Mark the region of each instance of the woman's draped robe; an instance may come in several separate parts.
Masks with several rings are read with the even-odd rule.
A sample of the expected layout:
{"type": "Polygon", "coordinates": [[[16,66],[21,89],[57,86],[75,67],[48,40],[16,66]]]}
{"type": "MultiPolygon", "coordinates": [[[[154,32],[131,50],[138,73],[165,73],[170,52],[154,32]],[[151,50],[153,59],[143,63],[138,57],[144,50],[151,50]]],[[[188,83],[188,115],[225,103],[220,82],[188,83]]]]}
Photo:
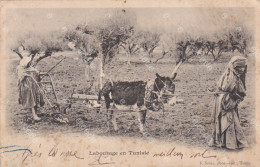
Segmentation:
{"type": "Polygon", "coordinates": [[[22,105],[24,109],[27,109],[35,107],[40,107],[44,105],[43,95],[36,83],[34,82],[38,80],[38,71],[34,68],[32,67],[26,68],[22,66],[18,66],[17,68],[18,76],[19,98],[18,101],[22,105]],[[34,80],[32,78],[33,76],[34,80]]]}
{"type": "Polygon", "coordinates": [[[245,96],[245,86],[241,79],[241,77],[235,74],[233,70],[229,68],[222,76],[219,81],[218,86],[220,92],[215,97],[215,103],[212,116],[215,122],[214,127],[213,140],[215,145],[221,147],[225,147],[231,149],[235,149],[240,148],[247,147],[247,142],[245,139],[240,123],[238,109],[238,105],[237,100],[244,100],[239,98],[235,95],[240,95],[245,96]]]}

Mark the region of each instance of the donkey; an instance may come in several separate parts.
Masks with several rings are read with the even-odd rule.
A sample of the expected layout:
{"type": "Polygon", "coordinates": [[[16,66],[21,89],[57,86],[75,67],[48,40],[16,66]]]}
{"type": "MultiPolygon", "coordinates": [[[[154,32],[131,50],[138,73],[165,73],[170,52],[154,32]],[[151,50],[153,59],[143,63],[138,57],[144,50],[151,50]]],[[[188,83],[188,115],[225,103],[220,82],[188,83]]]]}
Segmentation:
{"type": "Polygon", "coordinates": [[[156,73],[156,77],[155,80],[149,82],[139,81],[130,82],[124,81],[120,81],[116,82],[108,81],[104,84],[103,88],[100,91],[98,97],[98,102],[99,104],[102,96],[104,96],[105,104],[106,104],[107,120],[108,131],[110,131],[109,124],[110,126],[110,120],[114,126],[114,130],[117,131],[118,129],[115,116],[113,114],[113,109],[109,107],[111,107],[111,102],[114,108],[120,108],[124,106],[125,108],[133,110],[138,112],[138,117],[140,125],[140,131],[144,136],[145,132],[145,122],[147,110],[154,110],[154,103],[158,102],[159,95],[162,90],[171,92],[173,94],[175,90],[175,85],[173,81],[176,76],[176,73],[172,78],[168,77],[163,77],[156,73]]]}

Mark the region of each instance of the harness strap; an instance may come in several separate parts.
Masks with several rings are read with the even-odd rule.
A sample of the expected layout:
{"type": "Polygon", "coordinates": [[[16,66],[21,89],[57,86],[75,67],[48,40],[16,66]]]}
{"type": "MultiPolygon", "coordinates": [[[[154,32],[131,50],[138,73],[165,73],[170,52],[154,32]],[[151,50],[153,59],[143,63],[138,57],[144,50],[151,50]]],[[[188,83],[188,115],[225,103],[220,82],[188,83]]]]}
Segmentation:
{"type": "Polygon", "coordinates": [[[156,87],[157,87],[158,91],[159,96],[160,95],[160,91],[158,86],[156,82],[154,82],[156,87]]]}
{"type": "Polygon", "coordinates": [[[156,82],[150,80],[150,81],[147,82],[145,92],[145,96],[144,100],[146,108],[152,110],[154,110],[153,104],[160,98],[160,91],[156,92],[158,91],[154,91],[154,85],[156,86],[159,91],[159,88],[157,84],[156,83],[156,82]],[[158,96],[156,97],[153,96],[158,96]]]}

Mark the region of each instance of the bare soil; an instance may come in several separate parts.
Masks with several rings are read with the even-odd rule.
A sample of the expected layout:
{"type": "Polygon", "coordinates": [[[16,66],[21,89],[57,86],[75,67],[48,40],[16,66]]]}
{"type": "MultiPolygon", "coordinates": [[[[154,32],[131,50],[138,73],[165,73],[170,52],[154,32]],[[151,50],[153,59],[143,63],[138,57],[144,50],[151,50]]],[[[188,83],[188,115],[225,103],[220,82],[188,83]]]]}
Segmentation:
{"type": "MultiPolygon", "coordinates": [[[[203,147],[207,147],[207,136],[211,135],[212,126],[209,122],[213,104],[213,95],[206,94],[208,88],[212,87],[227,67],[227,62],[209,64],[213,68],[209,71],[207,65],[196,63],[197,64],[188,63],[182,65],[178,73],[176,85],[176,93],[178,99],[183,99],[184,103],[166,107],[165,118],[161,112],[149,112],[147,115],[146,124],[148,137],[144,139],[150,139],[161,140],[169,142],[177,142],[182,144],[203,147]]],[[[19,133],[55,133],[59,132],[66,133],[85,133],[104,136],[119,136],[143,138],[139,131],[139,125],[135,113],[116,111],[119,131],[107,133],[105,110],[98,113],[93,109],[89,108],[84,100],[75,100],[67,116],[69,121],[68,125],[53,121],[53,118],[49,116],[50,110],[46,107],[42,108],[39,114],[43,119],[39,122],[33,122],[31,113],[27,113],[18,103],[18,92],[16,68],[18,64],[18,60],[10,60],[8,68],[7,91],[8,95],[7,102],[7,124],[14,130],[19,133]]],[[[81,59],[77,59],[77,56],[70,56],[54,69],[51,73],[58,97],[61,103],[65,102],[71,95],[73,88],[76,93],[86,93],[86,79],[84,74],[85,66],[81,59]]],[[[125,61],[113,61],[106,69],[106,74],[112,78],[112,80],[131,81],[154,79],[156,72],[163,76],[168,76],[174,68],[174,64],[165,62],[156,64],[143,63],[140,61],[133,62],[129,67],[125,61]]],[[[247,81],[247,95],[245,99],[239,106],[239,111],[244,132],[250,145],[252,145],[255,139],[254,132],[255,105],[254,84],[254,65],[249,66],[247,81]]],[[[45,58],[37,67],[41,71],[46,71],[59,61],[59,57],[45,58]]]]}

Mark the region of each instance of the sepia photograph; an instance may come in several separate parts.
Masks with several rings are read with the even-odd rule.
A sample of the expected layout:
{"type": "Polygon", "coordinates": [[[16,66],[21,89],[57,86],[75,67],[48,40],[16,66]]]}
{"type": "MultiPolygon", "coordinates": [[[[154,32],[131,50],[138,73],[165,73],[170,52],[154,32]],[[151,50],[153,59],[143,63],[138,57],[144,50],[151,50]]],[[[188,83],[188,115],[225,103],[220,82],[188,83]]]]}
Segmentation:
{"type": "MultiPolygon", "coordinates": [[[[33,145],[38,142],[33,139],[47,135],[75,136],[80,135],[93,138],[92,143],[98,138],[112,140],[139,140],[145,143],[155,142],[172,144],[194,149],[203,149],[205,153],[189,156],[191,158],[199,155],[203,158],[216,158],[217,152],[231,154],[242,153],[256,146],[256,45],[256,20],[255,8],[249,7],[148,7],[62,8],[40,7],[34,8],[7,8],[4,15],[5,21],[2,30],[4,34],[5,80],[0,81],[5,84],[5,109],[4,126],[15,135],[27,136],[33,145]]],[[[178,152],[176,147],[165,153],[135,151],[129,147],[128,156],[145,156],[160,157],[170,155],[183,159],[184,153],[178,152]]],[[[106,160],[101,163],[100,156],[119,156],[108,152],[91,150],[87,153],[90,157],[100,155],[99,159],[94,163],[86,163],[86,165],[99,165],[116,166],[112,160],[106,160]]],[[[22,161],[21,166],[27,166],[28,156],[23,155],[33,151],[26,147],[22,146],[22,161]]],[[[5,147],[1,145],[1,156],[13,151],[14,147],[5,147]]],[[[197,165],[225,166],[229,163],[221,164],[201,161],[197,165]]],[[[251,166],[249,162],[241,162],[237,160],[228,165],[251,166]]],[[[84,159],[75,152],[73,156],[79,159],[84,159]]]]}

